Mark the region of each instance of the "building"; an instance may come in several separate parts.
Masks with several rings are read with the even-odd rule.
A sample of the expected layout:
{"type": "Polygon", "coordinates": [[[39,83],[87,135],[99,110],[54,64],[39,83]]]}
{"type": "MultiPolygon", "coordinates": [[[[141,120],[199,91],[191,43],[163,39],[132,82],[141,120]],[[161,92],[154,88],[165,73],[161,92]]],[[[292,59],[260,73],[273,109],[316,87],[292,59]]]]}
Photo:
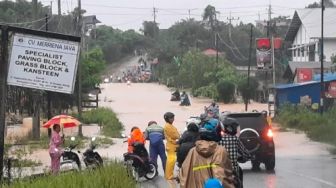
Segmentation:
{"type": "MultiPolygon", "coordinates": [[[[299,83],[282,84],[275,86],[276,94],[275,103],[278,108],[287,103],[294,104],[298,104],[307,103],[307,98],[310,105],[314,104],[318,104],[320,101],[321,91],[320,74],[316,74],[311,81],[299,83]]],[[[332,100],[336,98],[336,73],[328,73],[324,74],[325,90],[325,100],[327,101],[332,100]]]]}
{"type": "MultiPolygon", "coordinates": [[[[291,61],[296,62],[300,62],[304,63],[309,62],[314,62],[319,63],[320,52],[319,47],[321,36],[321,8],[308,8],[304,9],[296,10],[295,12],[289,28],[286,34],[285,40],[291,44],[291,46],[289,49],[291,52],[291,61]]],[[[331,62],[331,57],[336,54],[336,21],[335,17],[336,13],[336,8],[325,8],[324,33],[324,56],[326,62],[331,62]]]]}

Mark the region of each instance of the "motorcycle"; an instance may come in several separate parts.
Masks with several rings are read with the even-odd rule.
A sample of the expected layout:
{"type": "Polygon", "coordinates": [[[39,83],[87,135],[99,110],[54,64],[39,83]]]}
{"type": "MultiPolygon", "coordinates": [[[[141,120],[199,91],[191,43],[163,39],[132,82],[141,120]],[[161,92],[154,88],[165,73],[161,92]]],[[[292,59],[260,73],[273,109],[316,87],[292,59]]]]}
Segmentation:
{"type": "MultiPolygon", "coordinates": [[[[60,166],[60,171],[64,172],[67,171],[77,171],[81,170],[81,163],[78,154],[73,151],[77,146],[79,144],[75,144],[71,143],[69,147],[65,148],[65,149],[62,155],[62,160],[60,166]]],[[[75,137],[71,137],[71,141],[73,142],[75,141],[75,137]]]]}
{"type": "MultiPolygon", "coordinates": [[[[78,171],[82,169],[81,162],[78,154],[77,153],[81,153],[79,150],[76,154],[73,150],[77,147],[78,144],[70,144],[70,146],[66,148],[65,149],[62,155],[62,161],[60,165],[60,170],[64,172],[67,171],[78,171]]],[[[99,153],[95,152],[94,150],[97,146],[93,143],[96,139],[94,136],[91,141],[90,147],[83,153],[83,159],[84,163],[87,168],[94,168],[92,169],[99,167],[103,165],[103,161],[99,153]]],[[[71,137],[71,141],[73,142],[75,141],[75,137],[71,137]]]]}
{"type": "Polygon", "coordinates": [[[94,151],[96,147],[96,144],[94,142],[96,139],[96,137],[93,137],[91,140],[90,146],[89,147],[83,154],[83,160],[87,168],[94,168],[92,169],[99,167],[103,165],[103,161],[101,157],[98,152],[94,151]]]}
{"type": "MultiPolygon", "coordinates": [[[[132,176],[137,182],[141,177],[145,177],[147,180],[151,180],[155,178],[158,174],[158,170],[156,164],[150,161],[148,153],[144,145],[144,144],[137,142],[133,144],[134,149],[133,153],[124,153],[123,158],[124,156],[124,164],[127,170],[129,176],[132,176]]],[[[126,142],[128,141],[124,141],[124,143],[126,142]]]]}

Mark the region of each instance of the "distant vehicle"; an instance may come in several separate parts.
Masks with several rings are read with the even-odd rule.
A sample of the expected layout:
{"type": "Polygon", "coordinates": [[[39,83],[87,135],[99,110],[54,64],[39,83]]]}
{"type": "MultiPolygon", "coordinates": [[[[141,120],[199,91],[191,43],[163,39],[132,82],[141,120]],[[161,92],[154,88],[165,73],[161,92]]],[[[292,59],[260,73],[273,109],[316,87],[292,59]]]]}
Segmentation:
{"type": "Polygon", "coordinates": [[[239,138],[243,144],[250,153],[255,156],[251,162],[253,169],[259,169],[260,163],[264,163],[267,170],[274,170],[275,166],[275,147],[274,145],[272,127],[268,123],[266,118],[264,114],[260,112],[250,112],[248,113],[232,113],[226,114],[227,117],[234,118],[239,122],[240,126],[240,134],[239,138]]]}
{"type": "Polygon", "coordinates": [[[109,83],[109,78],[105,78],[104,81],[104,83],[109,83]]]}

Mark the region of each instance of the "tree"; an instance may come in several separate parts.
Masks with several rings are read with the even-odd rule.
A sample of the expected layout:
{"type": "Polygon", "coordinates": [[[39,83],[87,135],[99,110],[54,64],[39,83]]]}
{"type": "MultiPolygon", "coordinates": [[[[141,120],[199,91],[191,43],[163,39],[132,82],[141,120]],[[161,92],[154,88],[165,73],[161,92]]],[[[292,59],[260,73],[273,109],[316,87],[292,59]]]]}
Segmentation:
{"type": "Polygon", "coordinates": [[[224,102],[227,103],[233,102],[234,100],[235,85],[231,82],[226,80],[222,80],[217,84],[217,88],[219,96],[219,100],[224,102]]]}
{"type": "Polygon", "coordinates": [[[159,28],[157,24],[158,23],[155,23],[151,21],[144,21],[143,24],[143,29],[141,30],[145,36],[153,38],[157,36],[159,32],[159,28]]]}
{"type": "Polygon", "coordinates": [[[82,75],[86,75],[82,78],[82,89],[84,93],[88,92],[101,82],[100,73],[104,70],[106,65],[103,54],[102,50],[98,48],[94,48],[86,53],[81,63],[82,63],[82,75]]]}
{"type": "MultiPolygon", "coordinates": [[[[336,7],[333,1],[334,0],[324,0],[324,5],[327,9],[328,8],[336,7]]],[[[307,8],[321,8],[321,2],[315,2],[313,3],[308,5],[307,8]]]]}
{"type": "Polygon", "coordinates": [[[251,98],[252,99],[256,97],[255,96],[257,91],[258,86],[258,82],[255,78],[251,77],[250,78],[249,84],[248,85],[248,80],[246,76],[245,78],[241,79],[238,83],[238,88],[237,86],[238,91],[242,97],[245,104],[247,104],[251,98]]]}
{"type": "Polygon", "coordinates": [[[217,14],[219,14],[218,10],[217,12],[214,6],[208,5],[205,9],[203,15],[203,21],[207,21],[207,22],[210,27],[212,32],[214,32],[215,28],[215,26],[217,23],[217,14]]]}

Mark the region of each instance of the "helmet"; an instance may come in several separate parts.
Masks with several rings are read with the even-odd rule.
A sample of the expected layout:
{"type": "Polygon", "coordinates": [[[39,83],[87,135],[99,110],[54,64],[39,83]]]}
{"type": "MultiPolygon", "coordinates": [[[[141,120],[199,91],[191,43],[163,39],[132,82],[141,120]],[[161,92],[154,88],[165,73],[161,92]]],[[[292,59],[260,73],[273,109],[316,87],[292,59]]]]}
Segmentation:
{"type": "Polygon", "coordinates": [[[174,118],[175,115],[171,112],[166,112],[164,115],[164,120],[167,122],[169,122],[169,119],[174,118]]]}
{"type": "Polygon", "coordinates": [[[218,142],[220,139],[219,135],[218,135],[216,130],[214,129],[207,129],[203,127],[199,129],[199,133],[200,137],[201,140],[212,141],[218,142]]]}
{"type": "Polygon", "coordinates": [[[207,188],[221,188],[223,187],[221,182],[219,182],[221,181],[215,178],[210,178],[212,179],[209,179],[205,182],[204,187],[207,188]]]}
{"type": "Polygon", "coordinates": [[[237,127],[240,126],[237,120],[233,118],[225,118],[223,122],[222,123],[224,127],[224,132],[230,135],[236,135],[237,131],[237,127]]]}
{"type": "Polygon", "coordinates": [[[201,119],[198,117],[189,117],[191,118],[187,119],[186,124],[187,126],[192,123],[197,124],[195,125],[199,125],[201,123],[201,119]]]}

